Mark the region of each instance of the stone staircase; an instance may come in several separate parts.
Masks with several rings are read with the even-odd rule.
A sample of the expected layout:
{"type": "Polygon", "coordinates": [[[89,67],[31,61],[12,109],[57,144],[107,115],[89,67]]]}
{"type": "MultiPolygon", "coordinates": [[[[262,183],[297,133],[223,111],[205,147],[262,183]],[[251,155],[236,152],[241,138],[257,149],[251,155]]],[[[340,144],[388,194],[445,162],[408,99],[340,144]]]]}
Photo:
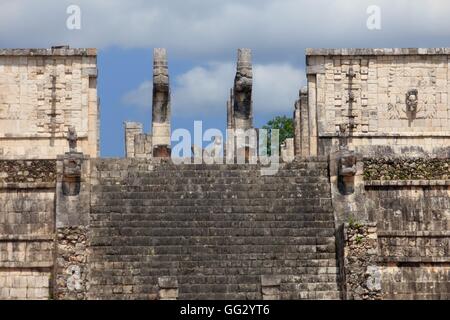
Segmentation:
{"type": "Polygon", "coordinates": [[[90,292],[91,297],[113,299],[157,299],[161,289],[158,283],[162,277],[170,277],[178,282],[178,299],[258,299],[269,298],[292,299],[339,299],[333,215],[328,178],[327,160],[314,158],[281,165],[279,172],[272,176],[261,176],[259,165],[175,165],[167,161],[128,159],[97,159],[92,161],[91,219],[90,292]]]}

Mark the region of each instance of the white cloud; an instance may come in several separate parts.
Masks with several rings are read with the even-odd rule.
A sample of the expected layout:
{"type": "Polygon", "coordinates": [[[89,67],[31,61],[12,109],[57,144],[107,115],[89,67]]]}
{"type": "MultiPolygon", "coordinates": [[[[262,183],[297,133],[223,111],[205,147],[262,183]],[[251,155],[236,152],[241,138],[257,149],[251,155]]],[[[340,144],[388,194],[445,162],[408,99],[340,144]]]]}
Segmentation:
{"type": "MultiPolygon", "coordinates": [[[[196,113],[200,115],[213,115],[217,112],[225,109],[230,89],[233,85],[235,70],[235,64],[226,62],[214,62],[201,67],[196,67],[176,77],[172,84],[172,102],[173,114],[179,115],[196,113]]],[[[298,92],[303,83],[304,71],[289,64],[283,64],[255,64],[253,72],[254,76],[253,98],[254,110],[258,115],[289,112],[293,109],[293,105],[298,96],[298,92]]],[[[125,94],[122,100],[124,104],[149,109],[151,105],[151,99],[152,85],[151,81],[145,81],[137,88],[125,94]]]]}
{"type": "Polygon", "coordinates": [[[152,81],[146,81],[142,83],[137,88],[130,91],[123,95],[122,101],[125,105],[134,106],[145,109],[150,109],[152,102],[152,81]]]}
{"type": "Polygon", "coordinates": [[[173,99],[173,106],[175,114],[181,114],[187,110],[201,114],[212,114],[220,108],[225,108],[229,90],[233,84],[235,68],[232,63],[218,63],[214,62],[202,67],[196,67],[176,77],[174,84],[173,99]]]}
{"type": "Polygon", "coordinates": [[[299,89],[305,84],[303,70],[297,69],[288,64],[270,64],[268,65],[256,65],[254,69],[254,92],[255,92],[253,100],[254,104],[255,112],[264,113],[270,113],[277,112],[282,113],[294,110],[294,103],[298,96],[299,89]]]}
{"type": "Polygon", "coordinates": [[[12,1],[0,0],[0,47],[38,47],[64,43],[84,47],[89,46],[101,48],[109,46],[132,47],[167,47],[173,57],[207,57],[211,59],[224,60],[226,55],[239,47],[250,47],[273,61],[274,55],[283,57],[302,56],[303,47],[396,46],[443,45],[450,34],[450,2],[446,0],[425,1],[421,0],[363,0],[359,1],[337,0],[283,0],[207,0],[161,0],[157,1],[137,0],[124,1],[116,0],[39,0],[12,1]],[[66,29],[67,6],[74,3],[80,6],[82,13],[82,29],[78,31],[66,29]],[[382,31],[368,31],[366,27],[367,14],[366,10],[369,5],[381,6],[382,31]]]}

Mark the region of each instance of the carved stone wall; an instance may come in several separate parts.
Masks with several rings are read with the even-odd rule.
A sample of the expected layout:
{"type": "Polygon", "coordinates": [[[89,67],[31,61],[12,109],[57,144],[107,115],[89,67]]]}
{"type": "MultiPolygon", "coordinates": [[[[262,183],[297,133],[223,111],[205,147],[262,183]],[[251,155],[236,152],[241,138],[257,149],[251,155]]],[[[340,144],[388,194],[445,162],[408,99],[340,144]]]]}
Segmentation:
{"type": "Polygon", "coordinates": [[[135,157],[135,136],[143,133],[143,125],[142,123],[134,122],[124,122],[125,138],[125,157],[130,158],[131,158],[135,157]]]}
{"type": "Polygon", "coordinates": [[[53,265],[54,243],[53,245],[55,201],[55,185],[56,169],[54,160],[36,160],[32,161],[0,161],[0,228],[0,299],[46,299],[51,297],[51,270],[53,265]]]}
{"type": "Polygon", "coordinates": [[[96,80],[97,74],[95,49],[77,49],[64,48],[60,49],[0,49],[0,158],[7,159],[56,158],[57,154],[62,154],[67,151],[66,132],[70,126],[74,126],[78,134],[80,150],[94,157],[98,156],[98,110],[96,80]]]}
{"type": "Polygon", "coordinates": [[[364,179],[368,181],[379,180],[450,180],[450,159],[446,158],[409,158],[405,157],[393,158],[379,157],[381,158],[368,158],[363,160],[364,164],[364,179]]]}
{"type": "MultiPolygon", "coordinates": [[[[171,126],[171,100],[167,54],[166,49],[162,48],[155,48],[153,54],[153,88],[152,111],[152,140],[155,148],[167,148],[170,146],[171,126]]],[[[156,153],[160,152],[158,149],[151,153],[156,153]]],[[[155,156],[159,156],[158,154],[154,154],[155,156]]]]}
{"type": "Polygon", "coordinates": [[[339,125],[345,126],[351,148],[365,155],[396,154],[422,155],[427,154],[448,156],[450,144],[450,104],[448,99],[450,87],[449,50],[437,49],[307,49],[307,60],[309,124],[311,141],[310,154],[327,154],[338,142],[339,125]]]}
{"type": "Polygon", "coordinates": [[[92,173],[91,222],[90,288],[88,295],[91,299],[258,299],[339,299],[334,234],[334,224],[327,173],[327,159],[321,158],[282,164],[277,175],[261,176],[259,165],[175,165],[169,161],[134,159],[101,159],[92,161],[92,173]]]}
{"type": "MultiPolygon", "coordinates": [[[[165,52],[156,50],[155,76],[159,81],[156,89],[153,132],[157,132],[157,156],[153,159],[93,159],[98,151],[95,52],[89,50],[55,49],[51,50],[0,50],[0,158],[11,158],[0,162],[0,299],[88,299],[108,298],[131,299],[223,298],[236,299],[449,299],[450,245],[450,189],[448,81],[450,77],[448,62],[449,50],[426,49],[320,50],[308,51],[307,88],[302,90],[295,111],[295,139],[287,142],[282,156],[291,160],[293,149],[297,157],[291,163],[281,163],[278,174],[261,177],[259,165],[177,165],[158,156],[171,154],[166,142],[170,135],[170,104],[165,52]],[[66,131],[73,124],[79,139],[77,150],[67,153],[66,131]],[[322,154],[328,157],[305,158],[312,154],[322,154]]],[[[127,158],[153,158],[153,137],[143,133],[141,124],[129,123],[126,127],[127,158]]],[[[229,114],[228,127],[240,126],[233,117],[240,112],[246,126],[251,124],[251,92],[245,76],[240,99],[241,104],[229,114]]],[[[250,71],[249,59],[241,59],[240,66],[250,71]]],[[[227,107],[235,107],[234,95],[227,107]]]]}
{"type": "MultiPolygon", "coordinates": [[[[387,299],[450,299],[450,293],[448,289],[450,260],[450,235],[449,231],[450,211],[450,180],[429,180],[423,179],[407,180],[408,178],[428,175],[432,178],[441,178],[448,173],[444,166],[437,166],[435,160],[427,161],[428,167],[422,160],[414,159],[405,163],[402,171],[394,162],[384,161],[393,165],[385,167],[381,173],[373,167],[379,167],[380,162],[370,161],[369,167],[370,177],[379,178],[378,172],[381,176],[394,177],[401,177],[405,180],[365,180],[365,207],[370,220],[377,223],[378,251],[378,259],[381,275],[382,298],[387,299]],[[410,165],[417,165],[417,175],[411,175],[410,165]]],[[[446,164],[447,160],[440,159],[440,164],[446,164]]]]}
{"type": "Polygon", "coordinates": [[[69,227],[58,228],[57,235],[57,253],[55,269],[55,291],[54,295],[56,299],[65,300],[82,300],[86,299],[86,294],[89,287],[88,276],[88,245],[88,228],[83,226],[69,227]]]}
{"type": "Polygon", "coordinates": [[[342,253],[341,271],[344,290],[343,289],[344,298],[350,300],[378,300],[382,298],[381,277],[381,269],[378,263],[378,254],[377,229],[375,224],[362,224],[352,221],[343,225],[341,232],[343,232],[343,243],[344,249],[342,253]]]}
{"type": "Polygon", "coordinates": [[[41,271],[38,269],[35,270],[18,269],[14,270],[4,270],[0,271],[0,299],[21,300],[46,300],[50,298],[51,274],[47,271],[41,271]]]}
{"type": "Polygon", "coordinates": [[[48,183],[53,185],[56,180],[56,160],[5,160],[0,162],[0,184],[4,185],[19,184],[48,183]]]}

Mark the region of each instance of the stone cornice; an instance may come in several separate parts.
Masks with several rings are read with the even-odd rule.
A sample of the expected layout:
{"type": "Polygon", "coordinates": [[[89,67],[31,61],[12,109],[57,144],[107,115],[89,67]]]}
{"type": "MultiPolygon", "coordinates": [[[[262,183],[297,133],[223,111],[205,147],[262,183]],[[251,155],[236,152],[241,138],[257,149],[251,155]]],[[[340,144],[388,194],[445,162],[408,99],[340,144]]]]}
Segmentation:
{"type": "Polygon", "coordinates": [[[63,47],[61,48],[54,48],[46,49],[44,48],[40,49],[34,48],[36,49],[0,49],[0,56],[90,56],[94,57],[97,56],[97,49],[93,48],[71,48],[63,47]]]}
{"type": "Polygon", "coordinates": [[[356,55],[361,56],[384,55],[450,55],[450,48],[338,48],[334,49],[320,48],[307,48],[305,51],[306,56],[352,56],[356,55]]]}

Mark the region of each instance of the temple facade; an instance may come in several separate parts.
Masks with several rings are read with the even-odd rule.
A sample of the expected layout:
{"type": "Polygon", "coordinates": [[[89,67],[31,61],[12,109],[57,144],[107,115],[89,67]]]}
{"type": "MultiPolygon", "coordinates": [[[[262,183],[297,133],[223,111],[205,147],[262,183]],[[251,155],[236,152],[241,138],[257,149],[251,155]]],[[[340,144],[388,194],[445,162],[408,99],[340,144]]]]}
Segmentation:
{"type": "MultiPolygon", "coordinates": [[[[0,49],[0,299],[397,299],[449,299],[450,265],[450,49],[306,49],[306,86],[300,89],[299,98],[293,105],[294,136],[281,145],[281,157],[278,170],[270,175],[262,175],[262,162],[230,163],[175,163],[171,157],[171,100],[167,51],[163,49],[154,49],[151,132],[145,134],[142,123],[125,122],[125,157],[117,159],[99,158],[99,125],[96,49],[74,49],[65,46],[48,49],[0,49]]],[[[227,105],[227,129],[245,132],[254,129],[253,114],[259,110],[252,102],[253,80],[251,50],[238,49],[235,81],[227,105]]],[[[247,161],[254,152],[248,135],[244,135],[240,151],[247,161]]],[[[216,141],[218,146],[235,147],[239,134],[231,140],[216,141]]]]}

